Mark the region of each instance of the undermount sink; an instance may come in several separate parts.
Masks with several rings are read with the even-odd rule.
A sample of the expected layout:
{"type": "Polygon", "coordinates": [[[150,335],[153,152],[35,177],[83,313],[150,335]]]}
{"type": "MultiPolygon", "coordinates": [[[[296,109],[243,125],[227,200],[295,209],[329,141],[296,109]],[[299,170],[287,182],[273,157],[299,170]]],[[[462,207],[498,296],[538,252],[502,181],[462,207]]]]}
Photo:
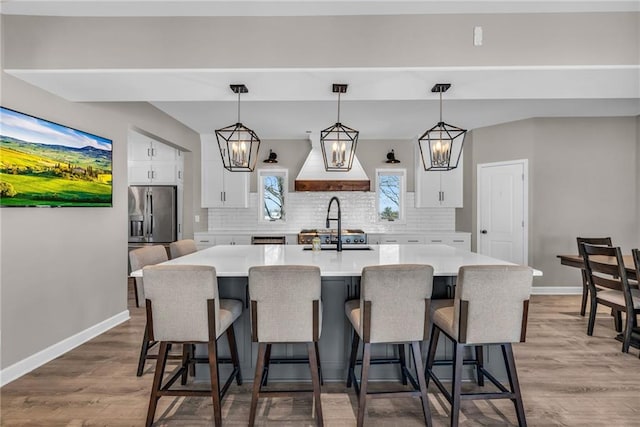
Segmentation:
{"type": "MultiPolygon", "coordinates": [[[[343,251],[369,251],[374,249],[371,246],[365,245],[355,245],[351,246],[343,245],[342,248],[343,251]]],[[[337,251],[337,247],[334,245],[324,245],[320,247],[322,251],[337,251]]],[[[303,247],[303,251],[311,251],[313,247],[309,246],[303,247]]]]}

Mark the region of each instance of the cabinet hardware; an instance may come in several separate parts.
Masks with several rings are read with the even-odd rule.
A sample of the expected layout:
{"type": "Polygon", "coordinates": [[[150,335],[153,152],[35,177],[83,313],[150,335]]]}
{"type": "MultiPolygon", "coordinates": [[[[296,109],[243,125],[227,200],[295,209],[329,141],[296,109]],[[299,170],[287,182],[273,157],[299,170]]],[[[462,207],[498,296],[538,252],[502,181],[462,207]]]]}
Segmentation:
{"type": "Polygon", "coordinates": [[[412,239],[414,240],[409,239],[408,242],[411,243],[418,243],[419,241],[420,240],[412,239]]]}
{"type": "Polygon", "coordinates": [[[431,242],[434,243],[442,243],[442,240],[440,239],[432,239],[431,242]]]}
{"type": "Polygon", "coordinates": [[[223,201],[224,201],[223,194],[223,192],[220,192],[220,200],[223,201]]]}
{"type": "Polygon", "coordinates": [[[453,242],[456,243],[464,243],[464,240],[458,240],[454,239],[453,242]]]}
{"type": "Polygon", "coordinates": [[[483,229],[482,231],[481,229],[481,234],[487,234],[487,230],[483,229]]]}
{"type": "Polygon", "coordinates": [[[199,242],[204,243],[208,243],[211,241],[207,240],[199,240],[199,242]]]}
{"type": "Polygon", "coordinates": [[[147,156],[150,157],[151,157],[150,147],[149,149],[148,147],[147,152],[147,156]]]}
{"type": "Polygon", "coordinates": [[[155,148],[151,148],[151,155],[153,158],[156,154],[155,153],[155,148]]]}
{"type": "Polygon", "coordinates": [[[147,171],[147,178],[150,179],[151,179],[150,172],[151,174],[151,171],[147,171]]]}
{"type": "Polygon", "coordinates": [[[182,179],[181,172],[182,171],[178,171],[178,179],[182,179]]]}

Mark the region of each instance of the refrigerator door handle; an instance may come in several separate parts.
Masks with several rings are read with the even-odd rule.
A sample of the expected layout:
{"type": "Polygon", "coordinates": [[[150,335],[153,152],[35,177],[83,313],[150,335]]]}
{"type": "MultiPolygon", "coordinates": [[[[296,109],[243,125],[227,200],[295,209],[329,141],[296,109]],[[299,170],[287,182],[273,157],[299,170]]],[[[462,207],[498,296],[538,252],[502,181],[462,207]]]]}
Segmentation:
{"type": "Polygon", "coordinates": [[[150,236],[154,235],[153,234],[154,223],[153,204],[153,195],[151,192],[149,195],[149,209],[150,215],[149,213],[150,221],[149,219],[150,227],[150,236]]]}

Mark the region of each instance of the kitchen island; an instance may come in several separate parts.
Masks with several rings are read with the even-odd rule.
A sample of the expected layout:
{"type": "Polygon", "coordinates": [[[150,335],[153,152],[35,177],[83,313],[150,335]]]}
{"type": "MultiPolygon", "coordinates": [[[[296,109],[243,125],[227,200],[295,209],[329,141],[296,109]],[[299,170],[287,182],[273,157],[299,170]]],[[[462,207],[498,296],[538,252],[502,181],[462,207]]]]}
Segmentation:
{"type": "MultiPolygon", "coordinates": [[[[363,267],[371,265],[400,264],[428,264],[434,267],[434,298],[452,297],[459,266],[472,265],[511,264],[504,261],[445,245],[374,245],[338,252],[329,248],[316,252],[303,245],[227,245],[211,247],[164,263],[165,264],[206,265],[216,267],[221,297],[241,299],[248,308],[247,283],[249,267],[260,265],[314,265],[320,267],[322,279],[323,318],[322,335],[319,344],[324,381],[345,381],[351,335],[350,325],[344,314],[344,300],[359,297],[360,276],[363,267]]],[[[257,345],[251,342],[250,318],[249,310],[244,310],[243,315],[235,322],[235,327],[242,372],[245,379],[252,379],[257,352],[257,345]]],[[[270,370],[270,378],[291,380],[308,379],[308,367],[299,365],[275,365],[270,370]]],[[[302,356],[307,351],[302,345],[289,344],[273,347],[272,358],[302,356]]],[[[397,378],[399,371],[396,366],[376,366],[372,371],[372,377],[382,379],[397,378]]],[[[372,357],[389,357],[394,354],[395,346],[377,345],[372,352],[372,357]]],[[[485,355],[485,365],[502,369],[500,351],[485,355]]],[[[440,354],[446,358],[450,353],[450,347],[441,344],[437,347],[444,350],[440,354]]],[[[222,339],[219,348],[223,355],[228,349],[222,339]]],[[[133,277],[142,277],[142,270],[131,272],[133,277]]],[[[533,270],[535,276],[543,275],[539,270],[533,270]]],[[[202,379],[209,375],[202,371],[202,379]]],[[[440,373],[447,379],[447,371],[440,373]]]]}

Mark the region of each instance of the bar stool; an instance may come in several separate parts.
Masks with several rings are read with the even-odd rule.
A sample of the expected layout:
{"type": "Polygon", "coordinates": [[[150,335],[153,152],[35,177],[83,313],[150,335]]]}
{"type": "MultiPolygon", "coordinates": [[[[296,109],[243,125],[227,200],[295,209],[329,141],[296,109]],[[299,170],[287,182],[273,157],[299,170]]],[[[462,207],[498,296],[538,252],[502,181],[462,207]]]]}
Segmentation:
{"type": "Polygon", "coordinates": [[[367,397],[420,397],[426,425],[431,426],[431,416],[428,404],[427,390],[420,347],[420,342],[427,339],[430,300],[432,295],[433,277],[433,269],[430,265],[401,264],[364,267],[362,271],[360,299],[347,301],[345,305],[345,312],[354,329],[348,374],[347,387],[353,383],[359,398],[357,421],[359,427],[364,425],[367,397]],[[408,378],[414,390],[409,391],[367,392],[370,365],[377,362],[371,359],[371,344],[388,343],[400,344],[399,359],[403,385],[408,378]],[[411,351],[415,363],[417,379],[413,377],[407,368],[404,358],[404,343],[410,343],[411,351]],[[355,374],[357,352],[360,339],[363,343],[363,352],[361,381],[359,385],[355,374]]]}
{"type": "Polygon", "coordinates": [[[198,250],[195,241],[192,239],[183,239],[170,243],[169,248],[171,259],[173,259],[196,252],[198,250]]]}
{"type": "MultiPolygon", "coordinates": [[[[139,270],[146,266],[158,264],[168,260],[167,252],[164,246],[160,245],[155,245],[151,246],[147,246],[136,249],[129,252],[129,257],[131,269],[133,271],[139,270]]],[[[143,339],[141,347],[136,376],[142,376],[144,369],[146,359],[155,359],[157,356],[148,354],[150,348],[154,346],[156,342],[149,339],[148,328],[149,318],[146,324],[143,339]]],[[[135,277],[136,306],[139,306],[138,301],[145,301],[145,297],[143,284],[144,282],[143,278],[135,277]]]]}
{"type": "Polygon", "coordinates": [[[318,426],[323,426],[323,418],[321,402],[318,348],[317,344],[320,338],[322,321],[321,288],[320,268],[312,266],[277,265],[275,266],[256,266],[249,269],[248,279],[251,304],[251,319],[252,341],[258,343],[258,350],[250,412],[249,425],[253,426],[255,421],[258,399],[269,396],[280,397],[308,391],[275,391],[263,390],[270,354],[271,344],[294,343],[306,343],[316,411],[316,421],[318,426]]]}
{"type": "Polygon", "coordinates": [[[502,399],[507,398],[513,401],[516,410],[519,426],[527,426],[511,343],[525,341],[528,310],[532,281],[532,270],[526,266],[506,265],[486,265],[484,266],[462,266],[459,270],[453,305],[441,307],[432,312],[432,328],[426,367],[427,381],[432,378],[451,406],[451,426],[458,426],[460,404],[461,400],[482,399],[502,399]],[[477,365],[478,385],[482,386],[486,376],[501,392],[475,393],[461,393],[464,346],[475,346],[477,354],[478,347],[499,343],[505,361],[510,390],[503,385],[489,372],[484,368],[481,360],[470,361],[477,365]],[[444,333],[453,343],[453,367],[452,392],[447,391],[432,370],[435,360],[435,355],[440,332],[444,333]]]}
{"type": "Polygon", "coordinates": [[[222,422],[221,401],[235,377],[238,385],[242,384],[239,361],[233,323],[242,314],[243,304],[239,300],[219,298],[216,271],[214,267],[190,265],[163,265],[145,267],[143,271],[147,313],[149,338],[160,342],[158,358],[153,381],[146,423],[147,427],[152,425],[159,398],[165,396],[199,396],[212,398],[215,425],[220,426],[222,422]],[[170,343],[194,344],[206,343],[208,347],[208,358],[204,360],[185,359],[179,369],[162,385],[170,343]],[[180,376],[185,384],[187,369],[194,361],[198,363],[209,363],[211,390],[198,389],[192,390],[181,389],[175,390],[170,388],[180,376]],[[228,339],[233,370],[221,388],[217,364],[227,362],[217,357],[217,340],[225,331],[228,339]]]}

